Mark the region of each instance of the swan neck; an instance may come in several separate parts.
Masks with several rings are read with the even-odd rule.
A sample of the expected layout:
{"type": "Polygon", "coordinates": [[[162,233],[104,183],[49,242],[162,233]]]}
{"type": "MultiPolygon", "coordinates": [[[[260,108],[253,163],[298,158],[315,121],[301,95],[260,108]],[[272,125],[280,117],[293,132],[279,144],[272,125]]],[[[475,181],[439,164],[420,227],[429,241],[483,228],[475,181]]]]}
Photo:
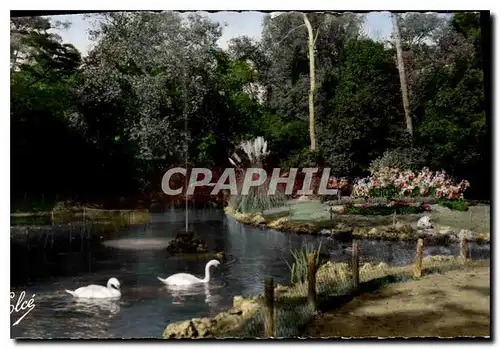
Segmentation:
{"type": "Polygon", "coordinates": [[[210,281],[210,268],[211,266],[208,262],[205,269],[205,277],[202,281],[206,283],[210,281]]]}

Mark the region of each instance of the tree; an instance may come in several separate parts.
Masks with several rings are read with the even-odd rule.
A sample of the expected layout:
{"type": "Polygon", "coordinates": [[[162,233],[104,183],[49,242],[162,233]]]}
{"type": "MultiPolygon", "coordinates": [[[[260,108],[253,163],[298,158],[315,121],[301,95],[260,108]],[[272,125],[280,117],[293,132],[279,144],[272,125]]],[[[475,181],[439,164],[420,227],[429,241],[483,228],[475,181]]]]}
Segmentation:
{"type": "Polygon", "coordinates": [[[316,141],[317,115],[322,114],[326,105],[325,101],[332,92],[329,82],[334,74],[338,71],[337,65],[346,39],[358,35],[362,20],[360,16],[349,14],[338,16],[326,13],[312,13],[307,15],[293,12],[283,13],[273,18],[267,16],[264,21],[262,48],[269,64],[263,71],[263,82],[266,89],[269,106],[289,121],[304,119],[305,115],[309,114],[309,125],[310,149],[316,151],[316,141]],[[304,99],[305,94],[309,96],[308,102],[304,99]],[[298,29],[305,26],[307,31],[298,29]],[[317,91],[322,91],[318,96],[317,91]]]}
{"type": "Polygon", "coordinates": [[[475,46],[476,40],[480,41],[479,13],[464,17],[471,19],[475,16],[476,20],[467,21],[471,27],[465,31],[455,29],[462,18],[463,14],[455,14],[450,23],[439,39],[436,51],[436,61],[434,65],[432,77],[428,76],[423,76],[421,88],[426,90],[425,97],[425,103],[421,110],[420,120],[417,126],[418,142],[430,152],[429,160],[432,167],[445,169],[454,176],[468,179],[471,184],[469,195],[488,197],[490,184],[484,177],[488,174],[489,159],[487,155],[490,145],[486,136],[488,131],[484,99],[484,82],[483,71],[478,65],[478,53],[479,47],[475,46]],[[466,37],[463,32],[474,33],[466,37]]]}
{"type": "Polygon", "coordinates": [[[399,86],[397,69],[393,62],[393,50],[385,50],[383,43],[377,43],[371,40],[353,40],[347,43],[340,66],[341,72],[336,89],[336,94],[329,104],[330,114],[323,117],[319,120],[322,132],[320,134],[320,148],[335,175],[363,175],[368,168],[370,161],[381,155],[384,151],[400,144],[401,137],[404,132],[403,111],[401,99],[397,97],[399,86]]]}
{"type": "Polygon", "coordinates": [[[314,33],[310,22],[308,18],[306,13],[304,13],[304,22],[306,25],[308,32],[308,45],[309,71],[310,88],[309,95],[309,131],[311,146],[311,151],[314,152],[316,151],[315,119],[314,112],[315,86],[315,80],[316,82],[315,73],[315,47],[314,49],[315,40],[314,33]]]}
{"type": "MultiPolygon", "coordinates": [[[[204,108],[209,104],[213,105],[219,100],[216,82],[217,76],[217,50],[216,43],[221,34],[221,27],[198,15],[191,16],[185,24],[180,14],[172,12],[153,13],[141,12],[139,13],[119,13],[107,14],[100,20],[98,30],[95,35],[99,42],[90,54],[84,68],[85,82],[82,92],[89,104],[98,102],[110,105],[124,104],[124,114],[120,119],[120,137],[136,145],[136,158],[146,160],[184,158],[183,152],[187,137],[190,144],[199,140],[204,126],[210,127],[214,120],[218,115],[216,108],[204,108]],[[189,121],[188,130],[195,130],[186,135],[184,124],[185,119],[189,121]]],[[[96,131],[103,125],[95,125],[96,131]]],[[[93,123],[88,117],[86,123],[93,123]]]]}
{"type": "Polygon", "coordinates": [[[46,194],[48,199],[50,194],[67,191],[70,186],[83,188],[75,183],[82,183],[80,176],[84,177],[81,166],[78,162],[86,148],[84,140],[68,126],[68,121],[76,110],[74,89],[80,80],[79,70],[81,63],[80,53],[71,44],[62,44],[57,36],[47,33],[52,24],[46,18],[14,18],[11,23],[11,36],[15,38],[11,46],[11,107],[12,157],[12,186],[13,198],[27,192],[32,194],[46,194]],[[33,171],[37,171],[36,180],[33,180],[33,171]],[[71,179],[68,173],[72,173],[71,179]]]}
{"type": "Polygon", "coordinates": [[[402,98],[405,113],[405,117],[407,130],[410,136],[413,137],[413,126],[408,94],[408,87],[406,77],[405,67],[403,55],[403,51],[400,37],[400,33],[398,21],[396,14],[392,14],[393,27],[393,31],[396,49],[397,55],[397,60],[401,86],[402,98]]]}

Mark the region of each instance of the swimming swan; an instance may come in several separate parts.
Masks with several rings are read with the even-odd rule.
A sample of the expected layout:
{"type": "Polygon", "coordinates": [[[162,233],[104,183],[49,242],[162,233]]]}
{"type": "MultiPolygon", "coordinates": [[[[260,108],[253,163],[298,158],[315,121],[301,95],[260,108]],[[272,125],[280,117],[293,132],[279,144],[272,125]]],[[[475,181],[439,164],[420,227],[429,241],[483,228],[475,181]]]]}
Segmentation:
{"type": "Polygon", "coordinates": [[[210,267],[215,266],[219,266],[220,262],[217,260],[212,260],[207,263],[205,270],[205,275],[204,279],[198,278],[190,274],[185,273],[181,273],[175,274],[171,276],[166,279],[164,279],[157,277],[160,281],[167,285],[190,285],[202,283],[208,283],[210,280],[210,267]]]}
{"type": "Polygon", "coordinates": [[[109,279],[106,287],[99,285],[91,285],[79,288],[73,291],[65,290],[68,293],[77,298],[113,298],[121,298],[120,286],[120,282],[114,277],[109,279]]]}

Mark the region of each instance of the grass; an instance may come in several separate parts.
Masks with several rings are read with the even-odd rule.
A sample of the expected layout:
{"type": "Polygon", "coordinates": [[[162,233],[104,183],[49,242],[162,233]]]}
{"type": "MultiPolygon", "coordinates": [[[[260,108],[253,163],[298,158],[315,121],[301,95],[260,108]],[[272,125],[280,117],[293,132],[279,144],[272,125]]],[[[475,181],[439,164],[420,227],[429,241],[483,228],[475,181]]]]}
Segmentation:
{"type": "MultiPolygon", "coordinates": [[[[269,222],[282,217],[287,217],[290,221],[300,223],[308,223],[314,226],[316,230],[327,229],[340,223],[344,223],[354,227],[360,227],[371,228],[381,226],[389,226],[393,224],[393,215],[387,215],[368,216],[358,215],[333,215],[333,221],[330,219],[329,206],[318,201],[310,201],[302,202],[293,200],[286,202],[284,206],[264,211],[263,217],[269,222]]],[[[467,229],[477,232],[489,234],[491,217],[490,214],[490,206],[486,205],[469,206],[469,210],[465,212],[461,211],[443,210],[442,212],[436,211],[431,211],[430,216],[437,225],[444,226],[449,226],[459,229],[467,229]]],[[[395,219],[404,224],[409,224],[416,229],[416,223],[423,214],[398,214],[395,219]]]]}
{"type": "Polygon", "coordinates": [[[437,224],[471,230],[475,232],[478,232],[490,234],[491,211],[489,205],[477,205],[475,206],[470,206],[468,211],[452,211],[436,212],[438,211],[431,212],[431,217],[437,224]]]}
{"type": "Polygon", "coordinates": [[[258,213],[273,208],[282,206],[286,200],[284,193],[278,192],[274,195],[268,195],[264,187],[251,187],[247,195],[236,195],[231,198],[231,206],[237,211],[243,213],[258,213]]]}
{"type": "Polygon", "coordinates": [[[468,205],[463,199],[457,200],[438,199],[438,204],[444,207],[446,207],[452,210],[459,211],[468,211],[468,205]]]}
{"type": "Polygon", "coordinates": [[[309,244],[302,249],[294,249],[290,250],[294,261],[291,266],[288,262],[285,261],[288,266],[290,270],[292,283],[301,282],[305,282],[307,279],[309,264],[308,257],[310,253],[314,253],[315,259],[315,269],[319,268],[321,262],[320,258],[320,254],[322,243],[321,241],[317,249],[313,246],[309,244]]]}
{"type": "MultiPolygon", "coordinates": [[[[360,289],[353,293],[349,268],[346,264],[338,263],[327,263],[317,273],[317,300],[318,308],[327,307],[332,309],[332,302],[340,306],[360,294],[375,291],[388,284],[414,280],[413,271],[413,265],[397,267],[376,268],[360,268],[360,289]]],[[[276,308],[276,337],[292,337],[300,335],[302,329],[314,316],[315,312],[307,306],[307,285],[303,283],[299,283],[286,286],[278,286],[275,291],[276,297],[275,304],[276,308]]],[[[489,266],[489,260],[468,261],[464,262],[457,257],[449,256],[437,256],[423,259],[423,279],[427,275],[478,266],[489,266]]],[[[251,319],[242,324],[237,330],[223,335],[239,338],[263,337],[264,325],[263,306],[261,306],[251,319]]],[[[258,300],[263,304],[262,295],[258,300]]]]}

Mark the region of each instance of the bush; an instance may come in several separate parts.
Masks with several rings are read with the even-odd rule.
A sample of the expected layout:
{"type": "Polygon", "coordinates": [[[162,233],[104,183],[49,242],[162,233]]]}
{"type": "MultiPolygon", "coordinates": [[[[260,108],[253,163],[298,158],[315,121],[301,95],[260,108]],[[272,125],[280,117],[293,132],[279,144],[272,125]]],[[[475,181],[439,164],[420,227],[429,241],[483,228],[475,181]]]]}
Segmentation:
{"type": "Polygon", "coordinates": [[[231,198],[231,207],[236,211],[243,213],[253,213],[262,212],[269,209],[282,206],[286,203],[286,198],[284,194],[278,190],[276,191],[275,195],[268,195],[267,188],[258,186],[260,187],[251,187],[247,195],[240,194],[236,195],[231,198]]]}
{"type": "Polygon", "coordinates": [[[454,200],[444,199],[442,198],[438,200],[438,205],[449,208],[449,209],[457,211],[468,211],[468,206],[464,199],[454,200]]]}
{"type": "Polygon", "coordinates": [[[372,207],[347,206],[345,210],[345,214],[356,215],[364,215],[368,216],[375,215],[390,215],[395,213],[398,214],[418,214],[424,212],[425,210],[424,206],[421,205],[417,206],[411,206],[396,206],[392,207],[388,206],[370,206],[372,207]]]}
{"type": "Polygon", "coordinates": [[[376,159],[371,162],[369,169],[371,173],[376,173],[381,169],[387,167],[397,167],[403,169],[415,170],[424,167],[426,162],[426,152],[418,148],[397,148],[390,150],[386,151],[383,155],[376,159]]]}
{"type": "Polygon", "coordinates": [[[383,188],[373,188],[369,190],[369,196],[372,198],[383,198],[389,200],[395,197],[396,197],[399,192],[399,191],[395,186],[391,185],[383,188]]]}
{"type": "Polygon", "coordinates": [[[320,156],[319,152],[312,152],[309,148],[305,148],[293,153],[287,158],[280,162],[280,169],[300,168],[315,167],[322,162],[321,156],[320,156]]]}

